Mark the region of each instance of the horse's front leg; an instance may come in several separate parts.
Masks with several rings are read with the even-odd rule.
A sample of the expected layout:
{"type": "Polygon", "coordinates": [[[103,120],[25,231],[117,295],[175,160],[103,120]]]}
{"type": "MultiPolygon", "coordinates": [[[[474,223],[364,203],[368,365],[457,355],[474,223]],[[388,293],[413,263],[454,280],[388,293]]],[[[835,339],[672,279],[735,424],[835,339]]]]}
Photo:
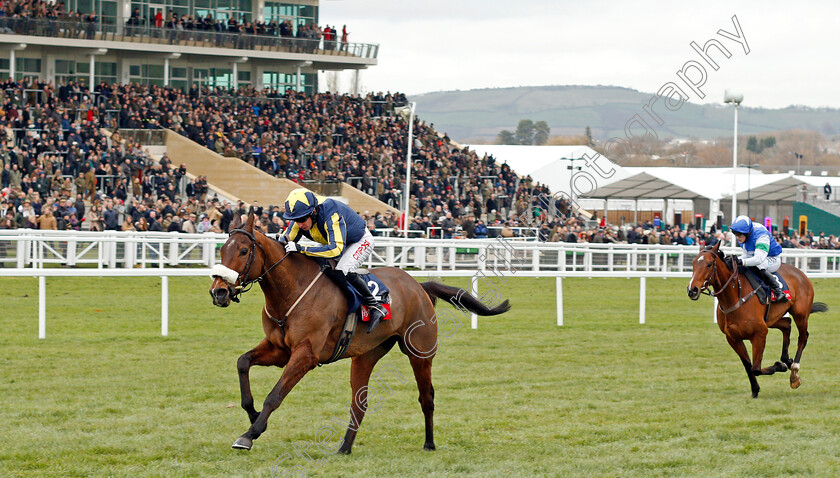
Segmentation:
{"type": "Polygon", "coordinates": [[[750,340],[752,347],[752,372],[754,376],[765,375],[773,375],[776,371],[775,366],[765,367],[767,368],[761,368],[761,364],[763,359],[763,354],[766,344],[767,329],[763,329],[762,331],[756,332],[750,340]]]}
{"type": "Polygon", "coordinates": [[[749,379],[753,398],[757,398],[760,388],[755,377],[751,363],[745,346],[742,340],[737,340],[732,338],[727,335],[727,341],[739,357],[741,360],[749,379]]]}
{"type": "Polygon", "coordinates": [[[251,449],[254,440],[266,430],[268,418],[272,412],[276,410],[291,390],[307,372],[311,370],[317,365],[318,359],[313,352],[308,339],[300,343],[293,349],[289,360],[282,374],[280,379],[265,399],[263,408],[249,430],[236,440],[232,447],[239,449],[251,449]]]}
{"type": "Polygon", "coordinates": [[[287,350],[278,348],[266,339],[263,339],[255,348],[241,355],[237,361],[237,369],[239,377],[241,396],[241,405],[248,415],[251,425],[255,422],[259,414],[254,407],[253,397],[250,388],[249,371],[252,366],[269,366],[274,365],[280,367],[284,367],[289,360],[290,355],[287,350]]]}

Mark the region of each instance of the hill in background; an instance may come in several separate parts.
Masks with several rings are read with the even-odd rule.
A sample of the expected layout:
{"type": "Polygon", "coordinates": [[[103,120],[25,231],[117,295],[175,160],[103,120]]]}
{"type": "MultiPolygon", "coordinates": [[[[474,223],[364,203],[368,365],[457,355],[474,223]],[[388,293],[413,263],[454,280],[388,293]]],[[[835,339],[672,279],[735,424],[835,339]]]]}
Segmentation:
{"type": "MultiPolygon", "coordinates": [[[[624,136],[624,126],[634,115],[639,114],[654,126],[642,108],[654,95],[627,88],[608,86],[573,86],[556,86],[501,88],[438,92],[411,96],[410,100],[417,102],[418,116],[428,123],[434,123],[436,130],[448,133],[452,139],[462,142],[492,142],[503,128],[514,132],[520,119],[546,122],[551,129],[551,135],[582,135],[586,126],[590,127],[594,138],[602,140],[617,136],[624,136]]],[[[739,111],[739,135],[796,129],[817,131],[829,138],[840,132],[840,109],[816,108],[793,106],[781,109],[751,108],[742,105],[739,111]]],[[[666,124],[655,127],[660,140],[670,137],[709,139],[722,136],[731,136],[733,121],[732,109],[723,105],[686,103],[676,112],[668,111],[660,101],[655,108],[666,124]]]]}

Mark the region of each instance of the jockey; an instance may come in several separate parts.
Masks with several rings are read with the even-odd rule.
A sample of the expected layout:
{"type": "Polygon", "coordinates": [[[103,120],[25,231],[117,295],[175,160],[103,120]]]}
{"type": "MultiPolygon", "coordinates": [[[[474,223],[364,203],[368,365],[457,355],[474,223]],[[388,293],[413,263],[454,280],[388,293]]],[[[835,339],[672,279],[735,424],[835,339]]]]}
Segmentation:
{"type": "Polygon", "coordinates": [[[778,281],[772,274],[778,270],[781,264],[780,256],[782,249],[769,232],[763,225],[754,222],[747,216],[742,215],[737,217],[730,227],[745,252],[743,256],[736,260],[744,266],[752,268],[772,290],[771,302],[781,302],[787,299],[778,281]]]}
{"type": "Polygon", "coordinates": [[[328,259],[333,258],[338,260],[336,269],[343,274],[335,274],[334,280],[344,278],[361,295],[370,314],[370,324],[367,330],[368,334],[376,327],[387,313],[369,290],[365,280],[355,272],[371,254],[374,246],[374,240],[363,219],[349,207],[341,202],[318,195],[304,188],[298,188],[291,192],[285,202],[285,211],[282,217],[290,222],[285,232],[290,240],[285,247],[287,252],[299,252],[309,256],[328,259]],[[320,246],[303,246],[296,242],[303,236],[324,245],[320,246]]]}

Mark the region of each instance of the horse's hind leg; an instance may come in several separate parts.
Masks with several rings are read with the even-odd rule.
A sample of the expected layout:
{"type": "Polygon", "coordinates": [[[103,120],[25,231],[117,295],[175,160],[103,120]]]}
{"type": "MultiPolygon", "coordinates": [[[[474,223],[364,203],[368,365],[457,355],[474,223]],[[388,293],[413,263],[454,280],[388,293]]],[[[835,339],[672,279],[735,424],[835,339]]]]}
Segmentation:
{"type": "Polygon", "coordinates": [[[381,344],[377,347],[360,356],[353,357],[352,362],[350,379],[352,391],[352,397],[350,409],[351,417],[345,436],[338,450],[339,453],[350,454],[353,446],[358,429],[370,404],[368,401],[369,379],[375,365],[393,346],[396,341],[396,337],[381,344]]]}
{"type": "Polygon", "coordinates": [[[267,428],[267,422],[271,413],[277,409],[294,386],[299,382],[302,377],[317,365],[318,359],[313,352],[309,340],[305,339],[294,348],[280,379],[269,393],[264,402],[263,408],[249,430],[236,440],[232,447],[239,449],[251,449],[254,439],[258,438],[267,428]]]}
{"type": "Polygon", "coordinates": [[[727,341],[739,357],[740,358],[748,376],[750,382],[752,395],[753,398],[757,398],[760,388],[755,377],[747,351],[743,341],[739,340],[735,340],[727,336],[727,341]]]}
{"type": "Polygon", "coordinates": [[[783,336],[782,339],[782,347],[780,360],[776,365],[778,369],[780,364],[785,366],[785,370],[777,370],[783,372],[790,368],[792,361],[789,356],[789,349],[791,329],[792,324],[790,318],[786,316],[784,316],[777,321],[772,327],[781,330],[783,336]]]}
{"type": "Polygon", "coordinates": [[[807,329],[810,310],[806,310],[804,313],[792,312],[793,317],[798,331],[798,336],[797,351],[790,367],[791,372],[790,379],[790,387],[796,389],[801,385],[801,378],[799,375],[801,357],[809,336],[809,333],[807,329]]]}
{"type": "Polygon", "coordinates": [[[437,449],[434,443],[433,430],[434,398],[434,390],[431,378],[431,370],[433,357],[423,358],[410,353],[409,357],[411,365],[413,369],[419,392],[419,400],[425,419],[425,438],[424,449],[430,451],[437,449]]]}
{"type": "Polygon", "coordinates": [[[237,361],[237,369],[240,383],[241,399],[241,405],[248,415],[251,425],[255,422],[259,414],[254,407],[253,397],[250,388],[249,371],[252,366],[266,366],[275,365],[279,367],[285,366],[289,359],[289,355],[288,351],[280,349],[275,346],[266,339],[263,339],[255,348],[241,355],[237,361]]]}

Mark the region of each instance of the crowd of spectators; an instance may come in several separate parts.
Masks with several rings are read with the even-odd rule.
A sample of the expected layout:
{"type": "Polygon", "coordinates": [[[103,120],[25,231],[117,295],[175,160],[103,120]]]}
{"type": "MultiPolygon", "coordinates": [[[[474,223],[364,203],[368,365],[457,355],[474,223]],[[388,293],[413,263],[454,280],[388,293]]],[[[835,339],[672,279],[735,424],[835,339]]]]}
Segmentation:
{"type": "Polygon", "coordinates": [[[90,39],[94,38],[99,18],[94,10],[87,12],[67,10],[65,2],[49,2],[41,0],[24,0],[20,1],[0,1],[0,31],[13,34],[32,35],[59,36],[59,22],[67,22],[71,27],[70,35],[90,39]]]}
{"type": "MultiPolygon", "coordinates": [[[[394,207],[400,207],[405,189],[405,155],[408,123],[399,110],[408,102],[403,94],[379,93],[358,97],[326,93],[311,95],[293,91],[257,90],[249,86],[233,91],[193,86],[186,93],[173,88],[133,85],[116,86],[100,85],[96,90],[102,92],[100,104],[107,111],[118,111],[111,126],[122,128],[169,128],[219,154],[237,157],[271,174],[305,184],[309,182],[346,182],[394,207]]],[[[414,127],[411,197],[411,213],[428,216],[438,206],[452,211],[456,218],[467,211],[477,216],[502,214],[506,218],[517,206],[517,201],[527,201],[522,192],[545,189],[531,181],[521,182],[507,164],[498,164],[492,156],[480,157],[473,151],[456,145],[422,121],[416,121],[414,127]]]]}
{"type": "Polygon", "coordinates": [[[151,26],[153,35],[164,37],[164,30],[171,41],[190,39],[200,39],[215,40],[218,45],[226,40],[222,34],[237,37],[236,48],[250,49],[262,43],[260,39],[277,38],[281,39],[282,44],[290,47],[311,50],[318,48],[326,50],[347,51],[349,33],[345,24],[340,32],[333,26],[326,25],[321,27],[314,23],[294,24],[291,19],[263,21],[251,21],[247,15],[238,18],[232,15],[225,20],[216,18],[210,13],[203,17],[177,13],[170,9],[165,15],[162,9],[156,9],[150,18],[143,17],[139,8],[135,8],[126,22],[126,34],[130,36],[151,26]],[[212,35],[201,35],[205,33],[212,35]]]}
{"type": "Polygon", "coordinates": [[[205,178],[187,179],[185,167],[173,167],[166,155],[157,162],[137,143],[124,141],[117,132],[109,137],[102,133],[106,118],[94,104],[93,94],[82,85],[65,85],[56,90],[52,85],[26,78],[20,81],[8,80],[0,84],[0,194],[2,209],[0,228],[23,227],[49,229],[105,229],[109,201],[115,210],[122,210],[130,199],[141,201],[152,207],[164,198],[174,202],[188,193],[198,197],[206,195],[207,187],[205,178]]]}

